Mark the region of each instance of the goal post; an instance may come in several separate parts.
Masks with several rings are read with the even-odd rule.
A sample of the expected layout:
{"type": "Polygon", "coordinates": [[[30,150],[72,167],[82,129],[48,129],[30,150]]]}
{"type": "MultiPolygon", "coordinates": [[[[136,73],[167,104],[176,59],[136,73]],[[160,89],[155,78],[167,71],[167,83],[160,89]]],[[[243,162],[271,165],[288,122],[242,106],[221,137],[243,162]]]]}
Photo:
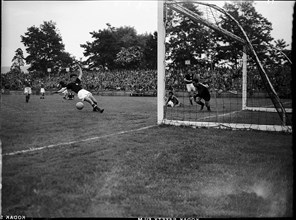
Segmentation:
{"type": "MultiPolygon", "coordinates": [[[[196,127],[208,127],[255,130],[276,131],[292,132],[291,124],[286,124],[286,114],[293,111],[289,109],[286,111],[274,89],[253,48],[248,39],[246,40],[239,37],[230,32],[219,27],[215,27],[216,24],[210,22],[184,7],[179,5],[186,2],[179,2],[171,0],[158,1],[158,63],[157,67],[158,71],[157,94],[157,124],[182,125],[186,125],[196,127]],[[185,85],[175,92],[181,98],[182,107],[178,107],[170,108],[165,105],[165,99],[168,92],[167,81],[170,74],[166,64],[166,21],[167,23],[166,11],[168,7],[172,9],[176,12],[184,15],[196,23],[200,23],[233,39],[242,44],[242,65],[239,89],[233,93],[229,90],[227,94],[220,94],[217,88],[211,88],[211,92],[213,107],[212,112],[199,112],[196,106],[189,106],[185,85]],[[247,62],[248,58],[247,51],[257,64],[258,70],[269,97],[273,110],[267,111],[265,107],[252,106],[248,106],[248,83],[247,62]],[[263,113],[259,113],[256,111],[263,111],[263,113]],[[268,111],[270,114],[266,115],[268,111]]],[[[223,9],[219,9],[217,6],[191,1],[193,3],[197,3],[223,13],[223,9]]],[[[183,80],[184,73],[178,73],[179,80],[178,83],[183,80]]]]}
{"type": "Polygon", "coordinates": [[[246,53],[247,49],[245,45],[243,47],[243,58],[242,62],[243,60],[242,71],[242,110],[246,110],[247,106],[247,51],[246,53]]]}
{"type": "Polygon", "coordinates": [[[160,0],[158,2],[158,32],[157,40],[158,38],[157,45],[157,121],[158,125],[163,123],[164,116],[165,94],[165,23],[164,18],[165,20],[164,13],[165,10],[164,5],[164,1],[160,0]]]}

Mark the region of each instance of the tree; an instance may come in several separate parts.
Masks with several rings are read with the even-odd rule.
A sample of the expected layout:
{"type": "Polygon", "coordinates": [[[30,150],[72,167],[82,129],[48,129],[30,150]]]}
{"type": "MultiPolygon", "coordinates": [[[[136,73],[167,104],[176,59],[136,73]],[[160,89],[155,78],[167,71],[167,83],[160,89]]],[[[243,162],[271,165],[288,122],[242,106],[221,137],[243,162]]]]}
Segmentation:
{"type": "Polygon", "coordinates": [[[62,42],[62,38],[58,31],[56,27],[56,23],[52,21],[47,22],[45,21],[39,28],[34,26],[28,28],[26,33],[21,37],[21,41],[27,48],[26,50],[29,55],[25,59],[27,64],[31,64],[30,65],[29,71],[36,71],[47,72],[47,68],[51,68],[53,73],[58,72],[59,68],[68,66],[72,64],[74,60],[69,53],[65,52],[65,47],[62,42]]]}
{"type": "Polygon", "coordinates": [[[21,72],[21,66],[24,66],[24,57],[23,52],[21,48],[19,48],[15,51],[15,55],[12,60],[12,65],[10,69],[10,71],[14,71],[21,72]]]}
{"type": "Polygon", "coordinates": [[[87,57],[86,63],[90,65],[92,67],[98,67],[102,66],[105,68],[114,68],[115,64],[114,60],[116,59],[116,55],[121,49],[117,37],[116,38],[115,28],[111,27],[111,25],[107,23],[108,28],[103,30],[99,30],[98,32],[94,31],[90,33],[94,39],[94,41],[92,42],[88,42],[87,40],[86,44],[81,44],[80,46],[85,50],[83,54],[87,57]]]}
{"type": "Polygon", "coordinates": [[[290,45],[287,45],[285,41],[282,39],[274,41],[275,45],[276,46],[274,46],[270,44],[268,50],[268,57],[267,64],[270,65],[274,64],[281,65],[285,64],[285,63],[290,61],[288,60],[290,55],[290,51],[286,50],[286,48],[290,45]]]}
{"type": "MultiPolygon", "coordinates": [[[[268,57],[267,52],[268,46],[273,39],[271,36],[272,25],[269,21],[256,11],[253,1],[234,1],[231,3],[225,3],[223,8],[238,21],[246,33],[254,48],[260,60],[264,63],[268,57]]],[[[219,48],[218,59],[226,59],[234,63],[236,68],[238,61],[241,57],[242,52],[242,47],[241,43],[236,42],[228,37],[216,34],[216,42],[223,42],[223,45],[227,44],[229,47],[223,47],[219,48]]],[[[234,21],[233,21],[227,17],[222,17],[221,27],[227,30],[244,39],[243,33],[241,31],[234,21]]]]}
{"type": "MultiPolygon", "coordinates": [[[[113,27],[107,22],[107,28],[97,31],[90,32],[94,41],[79,45],[85,50],[83,54],[87,57],[86,63],[92,68],[98,68],[102,65],[104,68],[112,69],[119,68],[117,69],[128,68],[139,68],[144,67],[145,60],[144,62],[145,57],[143,53],[145,52],[146,43],[149,39],[149,35],[138,35],[136,31],[133,27],[126,26],[117,28],[113,27]]],[[[155,45],[155,50],[157,49],[157,45],[155,45]]],[[[150,47],[152,45],[146,45],[150,47]]]]}
{"type": "Polygon", "coordinates": [[[154,32],[153,36],[152,34],[148,34],[144,48],[143,55],[143,62],[144,62],[143,66],[149,69],[157,69],[157,32],[154,32]]]}
{"type": "Polygon", "coordinates": [[[285,49],[289,46],[286,43],[283,39],[279,40],[274,41],[275,45],[275,46],[270,45],[268,50],[269,54],[265,67],[268,75],[273,85],[275,90],[278,94],[281,98],[282,97],[286,98],[291,97],[291,82],[292,78],[291,71],[291,64],[289,61],[290,51],[285,49]]]}
{"type": "Polygon", "coordinates": [[[127,69],[135,69],[139,68],[143,58],[143,53],[140,47],[138,46],[130,46],[132,47],[124,48],[124,46],[121,50],[117,55],[117,57],[115,61],[119,66],[124,68],[127,69]]]}
{"type": "MultiPolygon", "coordinates": [[[[196,23],[187,17],[169,9],[167,13],[167,27],[166,32],[168,41],[166,43],[166,53],[167,59],[171,61],[171,65],[177,68],[186,68],[185,60],[189,60],[191,65],[205,65],[205,62],[200,59],[201,55],[209,52],[209,49],[212,49],[214,43],[212,41],[209,37],[213,30],[210,30],[200,23],[196,23]]],[[[201,13],[195,5],[191,3],[187,3],[182,5],[200,16],[201,13]]]]}

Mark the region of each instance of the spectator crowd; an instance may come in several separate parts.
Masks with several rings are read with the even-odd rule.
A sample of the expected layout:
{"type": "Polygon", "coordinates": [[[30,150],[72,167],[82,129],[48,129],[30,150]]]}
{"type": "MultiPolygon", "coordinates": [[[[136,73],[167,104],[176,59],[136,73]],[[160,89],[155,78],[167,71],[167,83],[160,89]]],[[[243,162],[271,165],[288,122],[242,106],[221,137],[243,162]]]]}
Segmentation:
{"type": "MultiPolygon", "coordinates": [[[[134,93],[139,93],[143,94],[148,93],[156,95],[157,87],[157,70],[114,70],[116,71],[104,70],[88,71],[84,70],[82,82],[83,87],[88,90],[93,92],[108,91],[122,91],[134,93]]],[[[236,70],[229,68],[215,68],[215,70],[208,69],[200,66],[199,68],[192,69],[198,77],[200,82],[209,85],[210,90],[223,91],[241,91],[242,87],[242,73],[241,69],[236,70]]],[[[32,83],[32,89],[38,91],[42,82],[44,84],[46,91],[55,90],[60,81],[68,82],[70,73],[62,72],[55,75],[53,74],[42,77],[31,77],[32,83]]],[[[24,87],[23,83],[26,76],[30,76],[30,73],[26,74],[18,72],[10,72],[5,74],[1,74],[1,89],[10,90],[22,90],[24,87]]],[[[188,70],[184,70],[166,69],[166,90],[185,91],[184,76],[188,70]]],[[[249,90],[261,92],[259,91],[264,88],[257,72],[248,72],[248,74],[251,78],[248,77],[248,84],[249,90]]]]}
{"type": "MultiPolygon", "coordinates": [[[[122,91],[138,93],[146,93],[150,92],[156,95],[157,83],[157,70],[120,70],[110,71],[106,70],[96,71],[86,71],[84,70],[83,74],[82,83],[82,87],[90,91],[122,91]]],[[[1,74],[1,88],[8,90],[22,90],[24,87],[23,83],[25,78],[27,77],[31,78],[32,82],[32,90],[39,90],[42,82],[47,91],[56,89],[60,81],[68,82],[70,73],[62,72],[57,75],[52,74],[45,77],[30,77],[30,73],[26,74],[18,72],[10,72],[5,74],[1,74]]]]}

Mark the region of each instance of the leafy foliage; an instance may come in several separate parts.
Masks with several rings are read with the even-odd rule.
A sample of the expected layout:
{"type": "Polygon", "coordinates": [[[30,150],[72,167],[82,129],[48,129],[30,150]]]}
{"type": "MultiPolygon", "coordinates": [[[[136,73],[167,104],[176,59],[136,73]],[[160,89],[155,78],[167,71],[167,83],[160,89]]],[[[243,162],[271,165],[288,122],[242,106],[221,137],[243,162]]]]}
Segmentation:
{"type": "Polygon", "coordinates": [[[143,59],[143,66],[149,69],[157,69],[157,32],[154,32],[153,35],[151,34],[146,37],[146,42],[143,53],[144,58],[143,59]]]}
{"type": "Polygon", "coordinates": [[[121,66],[127,68],[134,68],[140,63],[143,58],[143,52],[142,52],[140,47],[138,46],[132,46],[128,48],[124,48],[124,46],[119,53],[117,55],[115,62],[116,63],[121,66]]]}
{"type": "Polygon", "coordinates": [[[101,66],[105,69],[126,68],[131,69],[129,68],[152,67],[156,67],[157,59],[154,60],[149,57],[153,55],[157,57],[157,40],[156,35],[138,35],[136,31],[133,27],[126,26],[117,28],[113,27],[107,22],[107,28],[102,30],[90,32],[94,40],[91,42],[86,42],[86,44],[81,44],[81,47],[85,49],[84,54],[87,58],[86,63],[92,67],[101,67],[101,66]]]}
{"type": "MultiPolygon", "coordinates": [[[[207,36],[213,32],[201,24],[197,24],[185,16],[177,13],[170,9],[168,10],[167,17],[167,36],[168,40],[167,45],[167,59],[172,61],[171,66],[181,68],[185,68],[185,61],[190,60],[190,65],[202,64],[203,62],[199,59],[202,54],[206,53],[210,50],[213,43],[212,39],[207,36]]],[[[197,14],[202,14],[192,3],[188,3],[183,5],[197,14]]]]}
{"type": "MultiPolygon", "coordinates": [[[[225,3],[224,9],[237,20],[243,29],[246,33],[254,48],[260,60],[263,61],[267,58],[267,49],[270,42],[273,38],[271,36],[272,25],[269,21],[256,11],[253,1],[241,1],[237,2],[233,1],[232,3],[225,3]]],[[[221,50],[219,50],[219,58],[223,59],[227,59],[235,64],[234,68],[237,68],[238,62],[241,56],[242,45],[239,43],[232,40],[225,36],[217,36],[216,39],[217,41],[221,41],[225,44],[231,45],[229,47],[225,47],[221,50]]],[[[237,25],[232,20],[227,17],[223,17],[221,26],[225,29],[229,31],[242,38],[244,38],[243,34],[237,25]]],[[[252,62],[252,60],[249,61],[252,62]]]]}
{"type": "MultiPolygon", "coordinates": [[[[167,37],[166,44],[166,54],[169,67],[176,69],[185,69],[185,60],[190,60],[190,66],[199,66],[199,71],[202,70],[200,67],[222,67],[218,64],[226,63],[228,67],[236,71],[241,69],[242,50],[243,48],[242,44],[231,39],[227,36],[207,28],[200,23],[196,23],[189,19],[185,16],[169,9],[166,15],[166,21],[167,25],[166,30],[167,37]]],[[[237,20],[245,32],[252,44],[272,83],[275,89],[281,96],[288,97],[291,93],[291,67],[283,53],[284,51],[289,58],[290,52],[284,49],[288,46],[283,39],[275,41],[277,50],[271,49],[271,43],[273,39],[271,36],[272,24],[256,10],[254,1],[233,1],[223,6],[224,10],[237,20]]],[[[227,16],[222,15],[217,18],[219,27],[224,29],[243,39],[245,38],[240,28],[234,21],[227,16]]],[[[183,3],[182,6],[199,15],[205,13],[198,4],[187,3],[183,3]]],[[[250,56],[248,59],[248,69],[257,70],[255,61],[250,56]]]]}
{"type": "Polygon", "coordinates": [[[45,21],[39,28],[34,26],[28,28],[26,33],[21,37],[21,41],[27,48],[26,50],[29,55],[25,59],[27,64],[31,64],[30,65],[29,71],[41,71],[46,73],[48,68],[52,68],[52,72],[57,72],[61,67],[65,67],[71,64],[74,60],[69,53],[65,52],[65,47],[62,42],[62,38],[57,29],[56,24],[52,21],[47,22],[45,21]]]}
{"type": "Polygon", "coordinates": [[[15,56],[13,57],[12,62],[13,62],[11,67],[10,70],[12,71],[16,71],[21,72],[21,66],[24,66],[24,57],[23,52],[21,48],[18,48],[15,52],[15,56]]]}

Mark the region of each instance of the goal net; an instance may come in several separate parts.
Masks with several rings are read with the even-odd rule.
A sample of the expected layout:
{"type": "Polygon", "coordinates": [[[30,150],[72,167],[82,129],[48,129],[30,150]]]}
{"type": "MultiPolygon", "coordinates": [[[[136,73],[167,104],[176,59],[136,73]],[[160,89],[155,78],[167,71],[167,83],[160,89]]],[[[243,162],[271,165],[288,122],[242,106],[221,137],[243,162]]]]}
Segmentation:
{"type": "Polygon", "coordinates": [[[232,16],[222,9],[214,5],[199,2],[187,1],[159,1],[158,20],[158,124],[187,125],[195,127],[209,127],[292,132],[291,121],[292,105],[290,80],[283,74],[288,72],[287,76],[291,77],[290,68],[288,64],[284,62],[286,68],[278,67],[276,74],[274,68],[265,70],[256,53],[256,46],[252,45],[247,35],[241,26],[232,16]],[[210,100],[198,96],[198,89],[194,92],[188,92],[184,79],[187,73],[192,73],[194,80],[206,88],[210,95],[210,100]],[[225,53],[235,53],[235,59],[223,59],[225,53]],[[172,101],[169,95],[171,91],[175,97],[172,101]],[[227,30],[225,23],[229,23],[227,30]],[[235,48],[232,52],[229,48],[235,48]]]}

